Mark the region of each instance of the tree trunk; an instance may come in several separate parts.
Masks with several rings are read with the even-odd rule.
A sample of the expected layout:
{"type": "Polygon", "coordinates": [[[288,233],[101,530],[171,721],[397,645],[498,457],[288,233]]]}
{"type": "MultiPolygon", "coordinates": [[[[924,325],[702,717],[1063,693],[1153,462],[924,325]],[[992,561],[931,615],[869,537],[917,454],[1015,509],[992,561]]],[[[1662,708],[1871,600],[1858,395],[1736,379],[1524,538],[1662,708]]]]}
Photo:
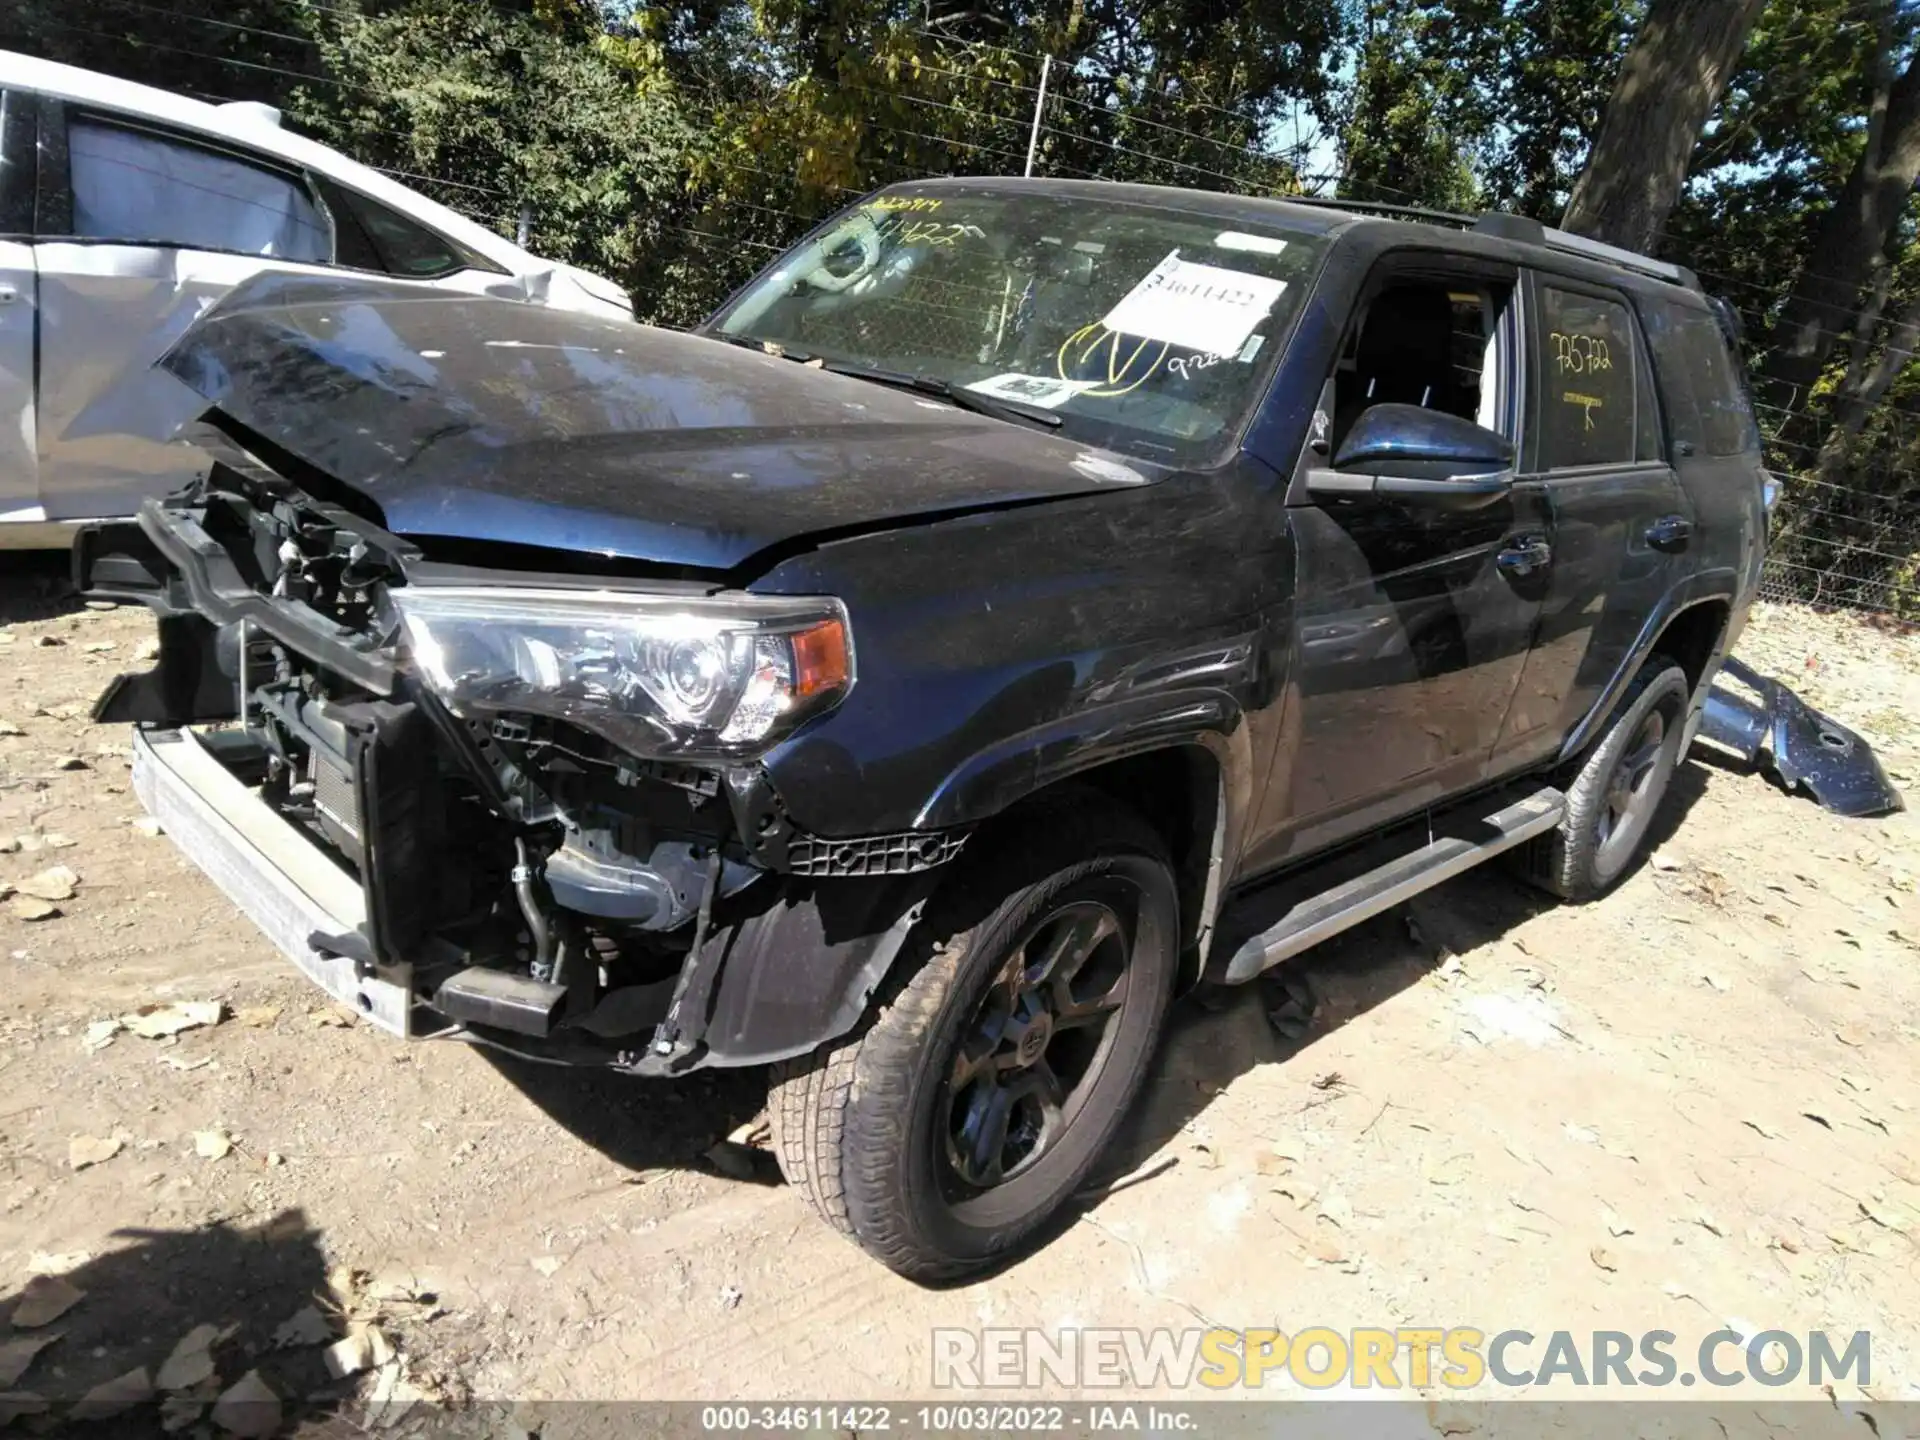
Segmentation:
{"type": "Polygon", "coordinates": [[[1920,347],[1920,299],[1915,299],[1894,320],[1877,363],[1868,371],[1861,356],[1849,368],[1848,383],[1844,384],[1835,404],[1834,425],[1821,449],[1817,465],[1817,476],[1830,484],[1844,484],[1854,442],[1920,347]]]}
{"type": "Polygon", "coordinates": [[[1771,349],[1760,376],[1766,403],[1796,414],[1804,411],[1806,398],[1853,319],[1863,287],[1874,277],[1875,265],[1892,252],[1909,198],[1920,172],[1920,55],[1918,51],[1900,74],[1884,83],[1876,96],[1864,148],[1835,205],[1820,219],[1786,302],[1770,335],[1771,349]]]}
{"type": "Polygon", "coordinates": [[[1765,0],[1654,0],[1626,57],[1588,162],[1574,189],[1562,223],[1566,229],[1636,251],[1652,251],[1684,183],[1692,150],[1731,77],[1765,0]]]}

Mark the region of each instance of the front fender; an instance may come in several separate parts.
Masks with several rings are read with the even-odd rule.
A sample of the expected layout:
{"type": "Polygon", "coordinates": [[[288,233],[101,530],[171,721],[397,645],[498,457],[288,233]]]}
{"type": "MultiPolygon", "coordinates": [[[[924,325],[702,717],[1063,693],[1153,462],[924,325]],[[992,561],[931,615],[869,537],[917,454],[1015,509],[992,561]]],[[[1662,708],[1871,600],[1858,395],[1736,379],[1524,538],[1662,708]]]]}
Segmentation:
{"type": "Polygon", "coordinates": [[[1255,785],[1249,729],[1237,699],[1222,690],[1135,698],[1095,707],[1013,736],[972,756],[948,774],[920,811],[915,828],[941,829],[974,824],[1004,812],[1046,788],[1117,762],[1198,749],[1213,758],[1204,793],[1189,796],[1200,828],[1191,853],[1180,857],[1184,892],[1193,909],[1184,928],[1189,945],[1204,955],[1216,920],[1232,856],[1238,855],[1253,806],[1255,785]]]}
{"type": "Polygon", "coordinates": [[[1218,761],[1223,776],[1240,776],[1244,785],[1252,761],[1240,702],[1223,690],[1202,690],[1176,694],[1134,698],[1088,708],[1006,738],[967,758],[946,775],[920,808],[914,829],[944,829],[974,824],[1002,812],[1044,788],[1120,759],[1191,744],[1203,747],[1218,761]]]}

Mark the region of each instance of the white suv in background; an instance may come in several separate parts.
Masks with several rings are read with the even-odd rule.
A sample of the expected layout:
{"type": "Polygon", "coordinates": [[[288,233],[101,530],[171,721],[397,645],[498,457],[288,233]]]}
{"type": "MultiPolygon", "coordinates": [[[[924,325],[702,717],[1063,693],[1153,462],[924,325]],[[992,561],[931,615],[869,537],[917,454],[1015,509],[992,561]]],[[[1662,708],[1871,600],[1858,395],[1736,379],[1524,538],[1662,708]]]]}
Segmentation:
{"type": "Polygon", "coordinates": [[[278,112],[260,103],[209,104],[80,69],[0,51],[0,550],[64,546],[79,522],[131,515],[144,498],[174,490],[204,466],[200,452],[170,436],[206,402],[152,365],[191,322],[232,286],[264,270],[310,275],[368,272],[415,281],[434,290],[513,298],[534,304],[631,320],[631,299],[618,285],[575,267],[540,259],[475,223],[320,144],[280,129],[278,112]]]}

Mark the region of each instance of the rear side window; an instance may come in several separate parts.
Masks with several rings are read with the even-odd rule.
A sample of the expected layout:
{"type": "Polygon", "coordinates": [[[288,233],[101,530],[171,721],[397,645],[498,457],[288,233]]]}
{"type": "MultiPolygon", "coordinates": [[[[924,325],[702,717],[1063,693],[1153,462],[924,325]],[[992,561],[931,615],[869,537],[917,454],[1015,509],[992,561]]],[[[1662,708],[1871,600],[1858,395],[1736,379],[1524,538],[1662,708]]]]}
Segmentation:
{"type": "Polygon", "coordinates": [[[1669,439],[1679,457],[1690,453],[1723,456],[1757,452],[1761,443],[1752,408],[1739,372],[1718,322],[1707,311],[1666,301],[1652,301],[1644,309],[1648,338],[1663,393],[1668,397],[1669,439]]]}
{"type": "Polygon", "coordinates": [[[1542,283],[1538,291],[1540,320],[1537,335],[1539,469],[1547,470],[1632,463],[1637,459],[1635,344],[1631,318],[1621,302],[1542,283]]]}
{"type": "Polygon", "coordinates": [[[337,219],[340,231],[339,263],[354,268],[377,270],[405,278],[432,279],[469,268],[491,270],[499,268],[457,243],[363,195],[325,182],[325,196],[337,219]]]}
{"type": "Polygon", "coordinates": [[[224,151],[188,144],[141,129],[77,117],[68,126],[73,235],[86,239],[236,253],[309,263],[327,263],[333,250],[328,227],[300,179],[286,172],[253,163],[224,151]]]}

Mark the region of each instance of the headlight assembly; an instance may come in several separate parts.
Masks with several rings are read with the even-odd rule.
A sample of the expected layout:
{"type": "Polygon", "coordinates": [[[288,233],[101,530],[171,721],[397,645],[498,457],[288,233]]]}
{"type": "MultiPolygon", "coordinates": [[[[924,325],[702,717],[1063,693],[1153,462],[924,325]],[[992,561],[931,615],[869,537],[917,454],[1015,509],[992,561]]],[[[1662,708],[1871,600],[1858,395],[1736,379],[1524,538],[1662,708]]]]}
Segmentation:
{"type": "Polygon", "coordinates": [[[455,713],[468,717],[498,710],[535,713],[571,721],[638,755],[733,756],[763,748],[809,717],[837,705],[854,683],[852,644],[843,608],[835,600],[742,595],[691,597],[625,592],[410,586],[391,590],[419,672],[455,713]]]}

